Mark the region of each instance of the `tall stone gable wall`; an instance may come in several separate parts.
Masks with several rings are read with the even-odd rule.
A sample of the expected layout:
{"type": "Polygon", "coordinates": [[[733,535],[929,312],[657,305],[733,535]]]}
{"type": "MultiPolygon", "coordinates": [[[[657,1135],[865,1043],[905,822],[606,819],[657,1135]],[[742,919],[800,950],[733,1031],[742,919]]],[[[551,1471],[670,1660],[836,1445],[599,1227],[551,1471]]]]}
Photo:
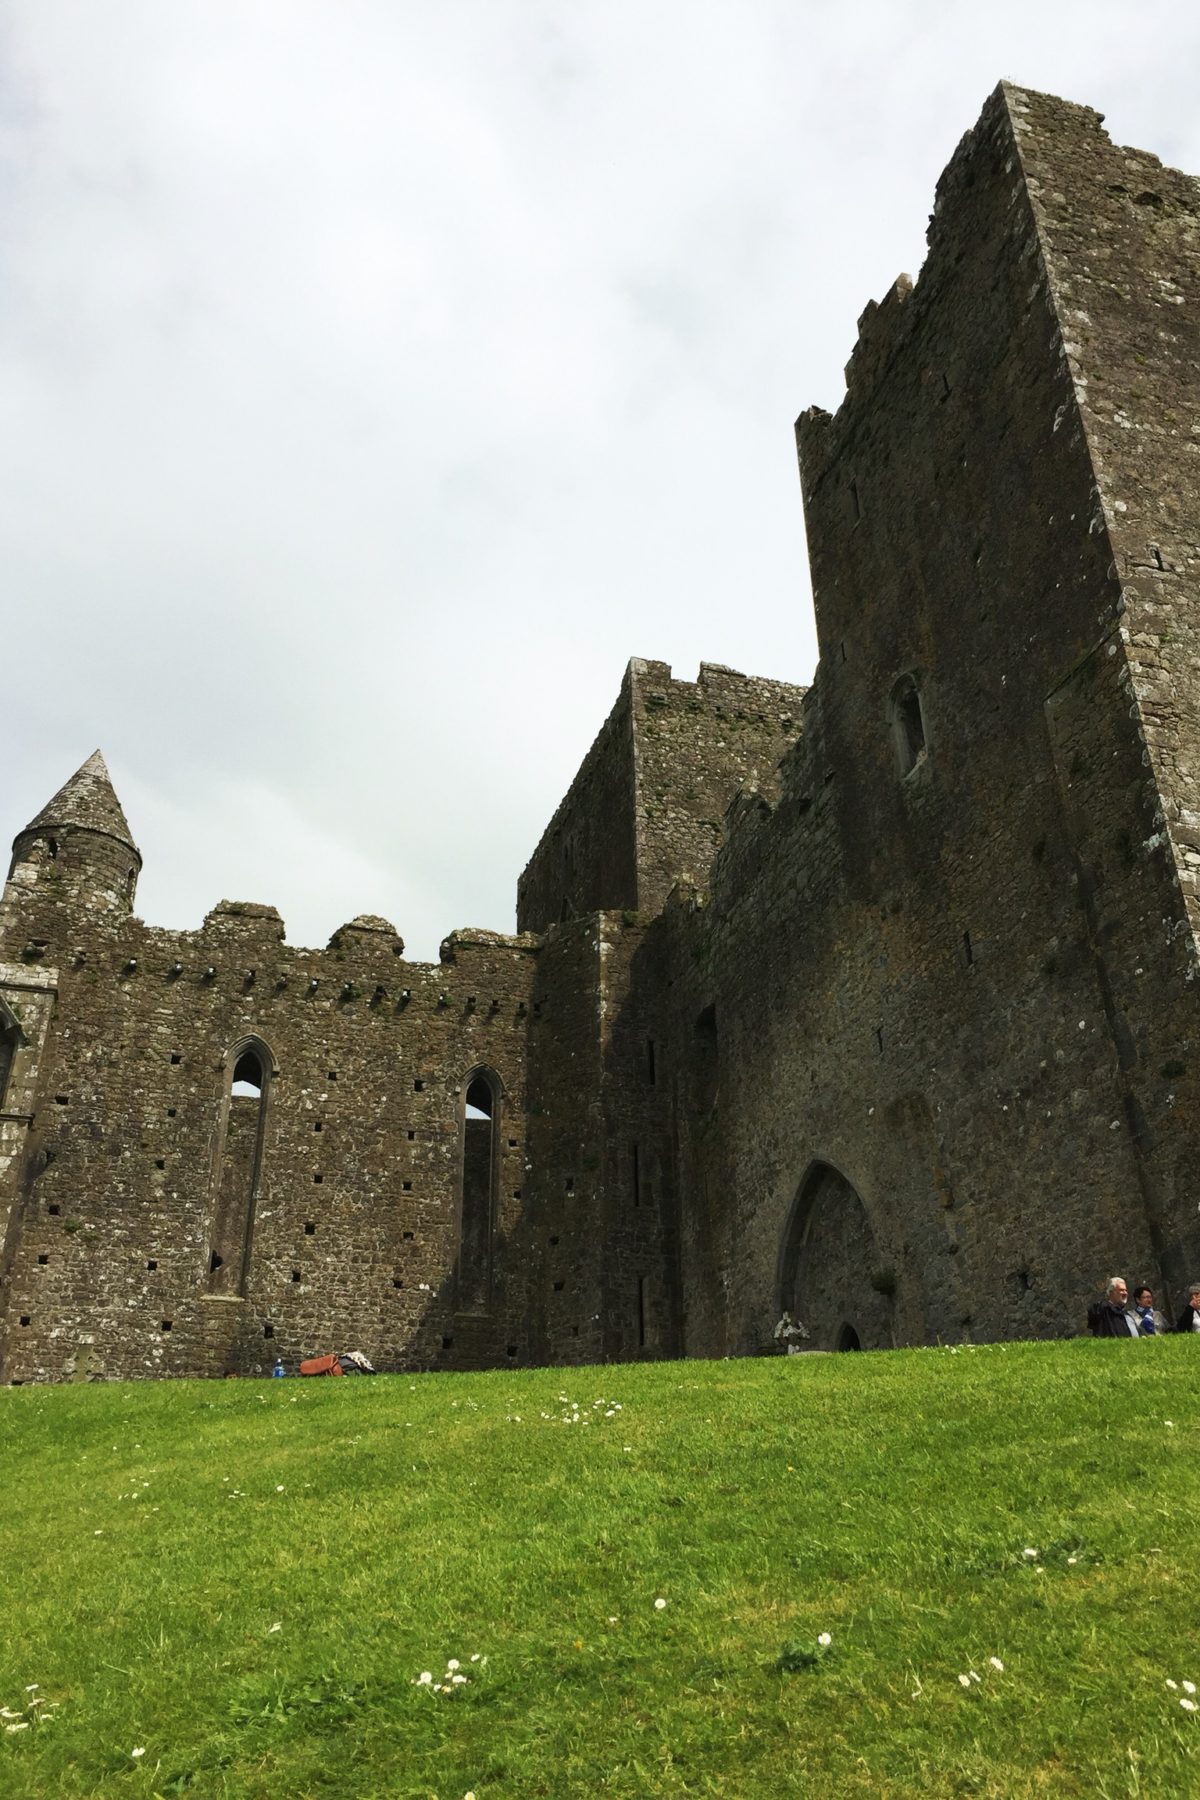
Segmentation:
{"type": "MultiPolygon", "coordinates": [[[[1086,1298],[1114,1268],[1167,1285],[1174,1302],[1200,1251],[1187,1174],[1196,1160],[1194,959],[1181,880],[1162,812],[1189,820],[1163,793],[1137,692],[1145,657],[1186,758],[1198,718],[1191,675],[1138,638],[1063,322],[1071,245],[1048,257],[1024,163],[1035,155],[1093,258],[1092,183],[1073,179],[1100,135],[1096,116],[1000,89],[941,180],[923,275],[865,314],[838,416],[807,414],[798,427],[821,657],[776,809],[748,808],[713,869],[710,904],[677,917],[677,1034],[715,1008],[720,1078],[709,1130],[693,1115],[683,1135],[685,1343],[695,1351],[752,1346],[783,1302],[818,1322],[827,1348],[846,1325],[865,1343],[1058,1334],[1079,1328],[1086,1298]],[[906,771],[892,699],[910,676],[920,698],[925,749],[906,771]]],[[[1145,280],[1117,240],[1102,267],[1119,287],[1145,280]]],[[[1191,296],[1200,291],[1191,237],[1173,266],[1191,296]]],[[[1162,506],[1178,512],[1177,472],[1158,463],[1162,506]]],[[[1141,338],[1152,362],[1156,313],[1141,338]]]]}
{"type": "Polygon", "coordinates": [[[1200,203],[1194,181],[1110,142],[1089,110],[1001,86],[940,181],[924,270],[864,313],[838,413],[806,413],[797,427],[821,654],[809,691],[704,664],[694,684],[635,658],[612,711],[518,884],[518,934],[452,932],[436,965],[411,963],[385,920],[354,920],[322,952],[289,947],[273,908],[222,903],[196,932],[159,932],[132,914],[140,857],[97,757],[20,834],[0,913],[0,1366],[6,1381],[259,1371],[322,1349],[360,1347],[382,1367],[497,1366],[763,1349],[781,1305],[800,1312],[818,1348],[1071,1333],[1105,1274],[1149,1278],[1172,1307],[1200,1268],[1193,1172],[1197,1165],[1196,936],[1200,862],[1200,642],[1195,631],[1200,457],[1200,203]],[[246,1282],[222,1285],[209,1269],[223,1176],[258,1166],[246,1282]],[[267,1071],[261,1123],[230,1085],[248,1045],[267,1071]],[[492,1165],[466,1106],[468,1088],[490,1096],[492,1165]],[[472,1190],[491,1186],[488,1217],[462,1221],[467,1136],[472,1190]]]}

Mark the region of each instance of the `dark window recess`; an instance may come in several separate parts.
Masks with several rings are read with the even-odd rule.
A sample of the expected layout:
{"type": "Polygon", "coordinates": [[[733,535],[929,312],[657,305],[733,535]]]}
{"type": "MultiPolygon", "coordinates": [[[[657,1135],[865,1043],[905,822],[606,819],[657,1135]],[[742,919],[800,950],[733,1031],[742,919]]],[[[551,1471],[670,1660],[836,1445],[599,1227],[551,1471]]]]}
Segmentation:
{"type": "Polygon", "coordinates": [[[394,1289],[403,1289],[404,1284],[401,1278],[393,1278],[392,1285],[394,1289]]]}
{"type": "Polygon", "coordinates": [[[60,1215],[61,1209],[60,1204],[53,1203],[48,1206],[47,1210],[49,1215],[54,1216],[60,1215]]]}
{"type": "Polygon", "coordinates": [[[414,1079],[414,1091],[419,1092],[424,1091],[425,1084],[423,1079],[414,1079]]]}
{"type": "Polygon", "coordinates": [[[415,1141],[415,1131],[409,1130],[406,1135],[408,1141],[415,1141]]]}
{"type": "Polygon", "coordinates": [[[694,1034],[696,1096],[697,1110],[702,1113],[710,1113],[717,1104],[719,1085],[719,1046],[717,1017],[715,1004],[710,1004],[697,1016],[694,1034]]]}
{"type": "Polygon", "coordinates": [[[319,1185],[323,1183],[323,1174],[317,1173],[313,1177],[313,1183],[319,1185]]]}
{"type": "Polygon", "coordinates": [[[252,1039],[235,1050],[230,1061],[226,1126],[217,1179],[217,1200],[210,1243],[211,1255],[208,1289],[213,1293],[236,1295],[244,1293],[249,1270],[265,1118],[267,1077],[271,1058],[265,1046],[252,1039]]]}
{"type": "Polygon", "coordinates": [[[65,1095],[55,1095],[55,1104],[63,1106],[69,1104],[69,1096],[65,1095]]]}
{"type": "Polygon", "coordinates": [[[558,1236],[551,1236],[549,1239],[549,1243],[550,1247],[557,1247],[560,1241],[558,1236]]]}
{"type": "Polygon", "coordinates": [[[39,1265],[43,1266],[47,1265],[49,1260],[48,1255],[44,1254],[40,1254],[37,1260],[39,1265]]]}
{"type": "Polygon", "coordinates": [[[450,1349],[453,1345],[453,1336],[444,1336],[441,1341],[443,1349],[450,1349]]]}
{"type": "Polygon", "coordinates": [[[304,1231],[305,1235],[310,1236],[314,1235],[316,1230],[315,1222],[306,1222],[304,1226],[304,1231]]]}
{"type": "Polygon", "coordinates": [[[182,1061],[182,1057],[180,1053],[172,1053],[170,1059],[171,1064],[174,1066],[180,1065],[182,1061]]]}
{"type": "Polygon", "coordinates": [[[575,1182],[573,1176],[568,1176],[565,1180],[565,1191],[568,1193],[574,1193],[575,1182]]]}
{"type": "Polygon", "coordinates": [[[857,481],[852,481],[848,484],[852,518],[857,522],[862,518],[862,509],[857,481]]]}
{"type": "Polygon", "coordinates": [[[970,933],[966,931],[962,935],[962,946],[965,965],[969,967],[973,964],[974,956],[970,933]]]}
{"type": "Polygon", "coordinates": [[[21,1315],[19,1321],[20,1327],[28,1327],[32,1321],[29,1315],[21,1315]]]}
{"type": "Polygon", "coordinates": [[[160,1158],[155,1160],[155,1167],[160,1170],[165,1170],[165,1159],[160,1158]]]}
{"type": "Polygon", "coordinates": [[[552,1291],[559,1292],[563,1291],[565,1284],[562,1280],[554,1282],[552,1291]]]}
{"type": "Polygon", "coordinates": [[[330,1081],[336,1081],[338,1077],[337,1071],[333,1070],[329,1070],[326,1078],[330,1081]]]}
{"type": "Polygon", "coordinates": [[[479,1312],[486,1310],[491,1300],[493,1240],[497,1198],[499,1127],[501,1086],[496,1074],[482,1069],[470,1081],[463,1096],[460,1237],[455,1274],[456,1305],[460,1311],[479,1312]]]}
{"type": "Polygon", "coordinates": [[[573,1336],[579,1336],[579,1327],[576,1323],[571,1326],[571,1331],[573,1336]]]}
{"type": "Polygon", "coordinates": [[[509,1357],[516,1357],[518,1353],[518,1346],[510,1344],[506,1346],[506,1355],[509,1357]]]}
{"type": "Polygon", "coordinates": [[[299,1283],[301,1280],[301,1272],[298,1270],[292,1270],[290,1279],[292,1283],[299,1283]]]}
{"type": "Polygon", "coordinates": [[[922,701],[915,676],[910,673],[901,677],[892,690],[891,709],[894,747],[899,773],[903,778],[927,755],[927,738],[922,701]]]}
{"type": "Polygon", "coordinates": [[[177,1116],[177,1109],[173,1107],[167,1109],[166,1116],[169,1118],[173,1118],[177,1116]]]}
{"type": "Polygon", "coordinates": [[[407,1192],[412,1192],[412,1181],[402,1181],[402,1191],[407,1192]]]}
{"type": "Polygon", "coordinates": [[[880,1054],[883,1054],[884,1044],[883,1032],[881,1028],[876,1028],[875,1035],[877,1043],[877,1048],[880,1054]]]}
{"type": "Polygon", "coordinates": [[[263,1331],[263,1337],[269,1339],[274,1337],[274,1327],[272,1323],[265,1323],[263,1331]]]}
{"type": "Polygon", "coordinates": [[[164,1332],[169,1332],[172,1328],[172,1322],[170,1319],[161,1321],[161,1330],[164,1332]]]}
{"type": "Polygon", "coordinates": [[[323,1129],[323,1122],[319,1121],[314,1121],[313,1128],[314,1132],[321,1132],[323,1129]]]}
{"type": "Polygon", "coordinates": [[[516,1200],[520,1200],[522,1197],[522,1189],[513,1190],[512,1197],[516,1200]]]}
{"type": "Polygon", "coordinates": [[[147,1261],[146,1266],[147,1270],[152,1272],[157,1270],[158,1265],[156,1260],[151,1259],[147,1261]]]}
{"type": "Polygon", "coordinates": [[[402,1234],[403,1241],[412,1241],[414,1237],[414,1233],[411,1231],[404,1231],[402,1234]]]}

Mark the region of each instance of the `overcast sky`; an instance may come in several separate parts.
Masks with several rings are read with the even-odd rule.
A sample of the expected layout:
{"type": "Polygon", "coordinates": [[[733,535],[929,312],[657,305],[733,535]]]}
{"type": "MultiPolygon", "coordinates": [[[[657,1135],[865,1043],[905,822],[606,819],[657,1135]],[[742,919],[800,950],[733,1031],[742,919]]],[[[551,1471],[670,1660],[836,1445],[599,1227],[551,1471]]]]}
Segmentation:
{"type": "Polygon", "coordinates": [[[357,912],[384,913],[422,958],[459,924],[511,929],[516,878],[613,700],[629,655],[663,658],[691,679],[701,658],[806,683],[815,657],[792,426],[804,405],[837,406],[859,311],[903,270],[917,274],[936,177],[1001,76],[1099,107],[1113,136],[1200,173],[1200,10],[1172,3],[842,4],[766,0],[0,0],[0,577],[3,583],[0,839],[5,844],[95,746],[103,748],[145,860],[138,910],[154,923],[193,927],[222,896],[275,903],[294,943],[320,943],[357,912]]]}

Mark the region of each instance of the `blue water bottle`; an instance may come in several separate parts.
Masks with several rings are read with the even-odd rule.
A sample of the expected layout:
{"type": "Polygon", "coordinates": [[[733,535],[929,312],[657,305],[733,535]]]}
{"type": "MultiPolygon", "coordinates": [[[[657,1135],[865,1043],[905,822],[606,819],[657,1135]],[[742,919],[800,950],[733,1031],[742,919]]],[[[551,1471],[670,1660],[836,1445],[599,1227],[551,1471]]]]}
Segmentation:
{"type": "Polygon", "coordinates": [[[285,1369],[282,1360],[277,1358],[272,1371],[273,1378],[285,1378],[285,1369]]]}

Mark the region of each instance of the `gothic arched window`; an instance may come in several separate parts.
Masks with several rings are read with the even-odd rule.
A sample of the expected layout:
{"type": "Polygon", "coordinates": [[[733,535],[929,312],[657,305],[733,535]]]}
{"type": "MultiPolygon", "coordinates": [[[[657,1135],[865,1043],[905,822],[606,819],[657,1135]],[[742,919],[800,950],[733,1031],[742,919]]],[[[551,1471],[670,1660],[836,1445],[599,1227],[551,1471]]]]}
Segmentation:
{"type": "Polygon", "coordinates": [[[489,1068],[474,1069],[464,1085],[462,1105],[462,1173],[459,1248],[456,1271],[456,1309],[465,1313],[486,1311],[491,1301],[492,1257],[495,1222],[500,1116],[502,1088],[499,1077],[489,1068]]]}
{"type": "Polygon", "coordinates": [[[207,1284],[209,1293],[243,1295],[249,1275],[254,1222],[260,1182],[268,1086],[275,1064],[268,1047],[258,1038],[246,1038],[236,1045],[227,1062],[229,1087],[225,1096],[224,1130],[216,1182],[216,1198],[210,1244],[207,1284]]]}

